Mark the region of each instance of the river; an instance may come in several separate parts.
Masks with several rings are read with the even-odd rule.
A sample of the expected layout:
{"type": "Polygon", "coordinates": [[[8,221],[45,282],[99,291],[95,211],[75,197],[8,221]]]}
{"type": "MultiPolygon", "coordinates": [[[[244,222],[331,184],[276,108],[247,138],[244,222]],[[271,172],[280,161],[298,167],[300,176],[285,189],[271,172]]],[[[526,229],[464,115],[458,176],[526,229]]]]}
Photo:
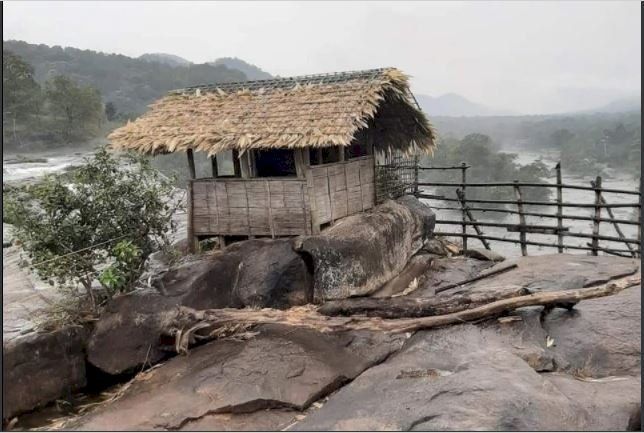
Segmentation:
{"type": "MultiPolygon", "coordinates": [[[[617,170],[605,169],[602,181],[603,187],[624,190],[635,190],[639,188],[638,179],[628,174],[621,173],[617,170]]],[[[526,165],[540,159],[549,167],[554,168],[558,159],[557,152],[535,152],[516,149],[508,149],[504,151],[518,154],[517,164],[526,165]]],[[[594,204],[594,191],[563,189],[563,202],[594,204]]],[[[475,218],[483,222],[519,223],[517,214],[488,213],[477,212],[475,218]]],[[[491,248],[507,257],[515,257],[521,255],[520,244],[497,241],[490,241],[491,248]]],[[[563,166],[562,171],[563,183],[588,186],[595,176],[570,173],[563,166]]],[[[592,221],[564,220],[564,227],[568,227],[571,233],[592,234],[592,221]]],[[[483,234],[508,239],[519,239],[519,233],[509,232],[503,227],[481,227],[483,234]]],[[[637,203],[638,197],[634,195],[607,193],[603,196],[608,203],[637,203]]],[[[556,219],[526,216],[527,224],[552,226],[558,224],[556,219]]],[[[612,208],[615,218],[630,220],[635,217],[633,208],[612,208]]],[[[557,244],[557,235],[528,234],[528,239],[549,244],[557,244]]],[[[453,220],[461,220],[461,211],[436,210],[438,219],[453,220]]],[[[553,254],[558,251],[554,248],[539,246],[527,246],[529,255],[553,254]]],[[[564,208],[564,214],[571,215],[592,216],[594,210],[590,208],[564,208]]],[[[619,236],[611,224],[603,221],[600,225],[600,235],[619,236]]],[[[626,237],[637,238],[637,226],[633,225],[621,224],[620,228],[626,237]]],[[[592,240],[584,238],[564,237],[564,244],[569,245],[583,246],[592,240]]],[[[526,211],[540,213],[556,213],[556,208],[551,206],[546,207],[526,206],[526,211]]],[[[461,225],[440,224],[436,229],[445,232],[461,232],[461,225]]],[[[626,244],[609,241],[600,241],[598,245],[610,248],[626,249],[626,244]]],[[[477,239],[470,238],[467,243],[469,247],[483,248],[482,243],[477,239]]],[[[429,205],[446,206],[445,202],[440,202],[433,200],[425,200],[429,205]]],[[[565,253],[588,254],[584,250],[565,249],[565,253]]],[[[543,179],[548,183],[557,183],[553,175],[553,179],[543,179]]],[[[423,190],[430,194],[434,192],[433,188],[427,188],[423,190]]],[[[475,233],[472,227],[468,227],[468,233],[475,233]]],[[[603,209],[601,217],[608,217],[603,209]]],[[[451,238],[460,242],[460,238],[451,238]]],[[[551,200],[554,200],[554,190],[551,200]]],[[[635,249],[638,245],[632,245],[635,249]]]]}

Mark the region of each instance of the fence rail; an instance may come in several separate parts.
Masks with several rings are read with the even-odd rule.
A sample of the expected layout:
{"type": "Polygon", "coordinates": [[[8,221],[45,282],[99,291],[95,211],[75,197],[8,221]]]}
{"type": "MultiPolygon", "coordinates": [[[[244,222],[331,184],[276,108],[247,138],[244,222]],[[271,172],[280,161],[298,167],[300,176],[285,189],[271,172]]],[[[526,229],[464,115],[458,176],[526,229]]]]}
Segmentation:
{"type": "Polygon", "coordinates": [[[625,257],[640,257],[641,229],[640,225],[641,207],[641,191],[602,187],[602,177],[597,177],[589,186],[563,183],[560,163],[555,166],[556,176],[556,183],[538,182],[467,182],[467,169],[472,167],[463,161],[462,165],[442,167],[418,167],[418,170],[461,170],[461,182],[418,182],[418,187],[456,187],[456,198],[435,194],[429,194],[415,188],[417,198],[458,203],[454,206],[431,206],[435,209],[461,212],[461,219],[438,219],[436,224],[461,226],[461,231],[435,231],[437,235],[461,237],[463,248],[467,250],[468,239],[478,239],[486,249],[490,249],[489,241],[514,243],[520,246],[522,255],[528,255],[528,245],[555,248],[561,253],[566,249],[590,251],[595,256],[600,252],[625,257]],[[495,188],[498,187],[512,188],[515,199],[468,199],[466,195],[467,188],[495,188]],[[518,223],[508,223],[484,221],[477,221],[471,213],[475,211],[518,215],[518,223]],[[524,199],[524,188],[547,188],[556,190],[556,201],[537,201],[524,199]],[[563,192],[567,189],[594,192],[594,197],[591,203],[572,203],[563,201],[563,192]],[[567,220],[592,222],[592,233],[579,233],[570,231],[570,227],[564,225],[567,220]],[[514,239],[486,235],[481,227],[505,228],[507,232],[517,232],[520,239],[514,239]],[[603,194],[621,194],[637,196],[639,202],[623,202],[617,203],[607,201],[603,194]],[[637,211],[637,221],[614,217],[613,209],[631,208],[637,211]],[[543,242],[528,238],[530,234],[545,234],[557,236],[557,243],[543,242]],[[556,220],[555,225],[529,224],[525,218],[529,216],[556,220]],[[563,208],[573,208],[591,210],[592,216],[563,214],[563,208]],[[637,238],[627,237],[619,225],[637,225],[637,238]],[[608,223],[616,230],[617,236],[611,236],[600,234],[601,223],[608,223]],[[565,237],[591,239],[584,245],[572,245],[564,243],[565,237]],[[527,208],[532,206],[556,207],[556,213],[538,212],[527,208]],[[621,242],[626,248],[616,248],[599,245],[599,241],[621,242]],[[512,205],[514,209],[481,206],[481,204],[512,205]],[[476,233],[467,233],[467,227],[473,228],[476,233]]]}

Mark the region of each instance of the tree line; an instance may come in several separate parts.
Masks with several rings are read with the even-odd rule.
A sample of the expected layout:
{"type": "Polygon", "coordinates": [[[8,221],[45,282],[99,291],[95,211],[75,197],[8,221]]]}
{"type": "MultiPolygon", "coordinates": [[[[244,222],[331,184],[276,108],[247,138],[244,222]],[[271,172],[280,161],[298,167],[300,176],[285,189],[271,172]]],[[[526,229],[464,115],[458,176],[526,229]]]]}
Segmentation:
{"type": "Polygon", "coordinates": [[[52,74],[41,86],[34,77],[34,67],[12,52],[3,49],[3,148],[18,148],[36,142],[59,143],[70,144],[88,140],[97,137],[108,116],[115,119],[116,113],[105,109],[99,91],[94,87],[80,83],[62,74],[52,74]]]}

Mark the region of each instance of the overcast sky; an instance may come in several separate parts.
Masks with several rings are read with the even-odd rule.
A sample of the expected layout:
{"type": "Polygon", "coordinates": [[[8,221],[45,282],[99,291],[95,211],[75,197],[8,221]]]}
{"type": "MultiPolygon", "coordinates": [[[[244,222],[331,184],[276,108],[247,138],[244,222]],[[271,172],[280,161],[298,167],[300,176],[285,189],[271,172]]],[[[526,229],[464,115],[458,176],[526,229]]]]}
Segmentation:
{"type": "Polygon", "coordinates": [[[3,39],[14,39],[136,56],[151,52],[164,52],[178,55],[194,62],[204,62],[225,56],[238,57],[280,76],[395,66],[413,76],[412,87],[415,92],[436,96],[452,91],[487,106],[524,113],[558,112],[595,107],[617,98],[639,95],[641,86],[641,29],[640,6],[638,1],[553,2],[269,2],[3,2],[3,39]]]}

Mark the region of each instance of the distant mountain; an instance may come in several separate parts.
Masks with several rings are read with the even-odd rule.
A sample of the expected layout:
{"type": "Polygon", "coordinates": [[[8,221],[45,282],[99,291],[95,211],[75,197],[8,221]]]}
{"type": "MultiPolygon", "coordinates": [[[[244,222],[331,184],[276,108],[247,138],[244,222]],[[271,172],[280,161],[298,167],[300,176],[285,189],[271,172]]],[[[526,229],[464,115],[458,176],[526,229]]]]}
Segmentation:
{"type": "Polygon", "coordinates": [[[505,111],[494,109],[481,104],[475,103],[456,93],[448,93],[438,97],[434,97],[420,94],[416,96],[417,101],[425,113],[430,116],[462,117],[487,116],[512,115],[512,113],[505,111]]]}
{"type": "Polygon", "coordinates": [[[80,82],[91,85],[100,90],[104,102],[112,102],[119,113],[143,113],[150,103],[164,95],[170,90],[202,84],[242,81],[246,80],[246,75],[241,71],[230,68],[223,64],[215,65],[207,64],[169,65],[168,60],[173,59],[177,62],[178,57],[165,54],[152,54],[158,58],[163,58],[165,62],[149,61],[144,58],[133,58],[122,55],[105,53],[68,47],[52,46],[41,44],[31,44],[21,41],[3,41],[3,50],[8,50],[21,57],[35,68],[36,81],[43,82],[52,74],[62,74],[80,82]]]}
{"type": "Polygon", "coordinates": [[[210,64],[216,66],[222,65],[232,69],[235,69],[243,72],[249,80],[257,80],[268,79],[273,78],[272,75],[264,71],[258,67],[254,65],[248,63],[238,58],[223,57],[209,63],[210,64]]]}
{"type": "Polygon", "coordinates": [[[605,105],[589,110],[584,110],[584,112],[612,113],[621,113],[637,111],[641,111],[641,97],[635,96],[636,97],[618,99],[611,102],[605,105]]]}
{"type": "Polygon", "coordinates": [[[151,62],[157,62],[171,66],[188,66],[192,64],[192,62],[179,56],[171,54],[163,53],[147,53],[140,56],[139,55],[139,59],[145,60],[151,62]]]}

